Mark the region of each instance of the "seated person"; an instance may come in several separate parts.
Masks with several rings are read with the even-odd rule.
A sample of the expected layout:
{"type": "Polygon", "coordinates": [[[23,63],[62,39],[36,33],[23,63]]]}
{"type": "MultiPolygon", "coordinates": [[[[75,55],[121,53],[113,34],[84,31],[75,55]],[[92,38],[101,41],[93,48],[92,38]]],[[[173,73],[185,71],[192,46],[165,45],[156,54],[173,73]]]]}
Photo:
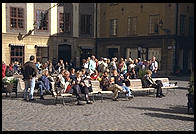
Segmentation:
{"type": "Polygon", "coordinates": [[[91,76],[90,74],[91,80],[98,80],[99,78],[99,74],[97,70],[95,70],[93,74],[92,72],[91,76]]]}
{"type": "Polygon", "coordinates": [[[73,80],[75,80],[76,76],[75,74],[75,70],[76,69],[72,68],[70,70],[70,78],[73,80]]]}
{"type": "Polygon", "coordinates": [[[124,79],[124,77],[123,76],[118,74],[117,70],[115,70],[113,71],[114,83],[118,85],[122,90],[127,92],[126,96],[129,98],[133,98],[133,96],[131,92],[130,88],[125,85],[123,85],[124,79]]]}
{"type": "Polygon", "coordinates": [[[136,79],[136,73],[134,69],[135,68],[131,68],[131,70],[130,71],[126,73],[124,77],[126,78],[124,79],[136,79]]]}
{"type": "Polygon", "coordinates": [[[42,75],[39,79],[37,83],[35,84],[38,85],[40,92],[40,99],[43,99],[44,100],[43,94],[43,90],[44,90],[49,93],[51,94],[51,93],[50,89],[51,91],[51,87],[50,83],[51,85],[50,80],[52,83],[52,81],[49,76],[49,73],[47,69],[45,69],[44,71],[43,69],[42,75]]]}
{"type": "MultiPolygon", "coordinates": [[[[89,99],[88,92],[89,94],[90,89],[85,83],[82,79],[81,76],[82,76],[82,72],[78,71],[76,74],[76,79],[72,81],[74,82],[71,84],[73,84],[72,89],[73,87],[74,92],[78,98],[79,99],[77,100],[81,99],[80,93],[85,94],[85,99],[87,104],[92,104],[92,103],[89,99]]],[[[80,105],[80,102],[78,101],[78,105],[80,105]]]]}
{"type": "Polygon", "coordinates": [[[113,101],[117,101],[118,99],[117,100],[118,95],[118,91],[122,91],[124,89],[118,85],[114,83],[114,78],[113,77],[109,78],[108,73],[106,70],[103,74],[103,75],[101,79],[100,85],[103,91],[112,91],[114,93],[113,100],[113,101]]]}
{"type": "Polygon", "coordinates": [[[155,82],[153,81],[151,77],[152,73],[152,71],[148,70],[147,69],[146,74],[142,79],[142,87],[147,88],[152,87],[157,89],[156,97],[160,97],[158,98],[164,97],[163,93],[162,92],[162,88],[161,88],[163,85],[161,81],[159,80],[158,80],[155,82]]]}

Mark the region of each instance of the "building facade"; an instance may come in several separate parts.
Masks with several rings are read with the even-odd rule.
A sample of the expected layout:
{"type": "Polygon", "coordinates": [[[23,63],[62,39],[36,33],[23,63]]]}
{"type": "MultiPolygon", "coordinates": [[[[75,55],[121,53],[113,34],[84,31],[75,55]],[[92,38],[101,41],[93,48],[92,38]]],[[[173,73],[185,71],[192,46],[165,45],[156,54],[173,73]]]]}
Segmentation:
{"type": "Polygon", "coordinates": [[[128,58],[130,57],[134,59],[139,57],[145,60],[151,59],[153,55],[156,56],[159,63],[159,69],[165,73],[168,74],[177,70],[189,71],[194,65],[194,4],[192,3],[60,3],[56,6],[57,3],[2,3],[2,60],[8,64],[16,60],[23,63],[29,60],[30,55],[35,55],[38,62],[39,61],[44,62],[49,59],[51,60],[55,59],[57,60],[62,59],[69,62],[73,60],[76,64],[76,68],[80,66],[82,59],[94,54],[99,58],[102,57],[121,57],[128,58]],[[39,26],[42,15],[48,10],[48,14],[46,14],[46,23],[43,28],[39,26]],[[35,22],[37,28],[30,34],[21,40],[19,40],[18,35],[20,34],[24,35],[29,33],[33,28],[34,30],[35,22]]]}
{"type": "Polygon", "coordinates": [[[190,70],[194,64],[193,37],[194,33],[193,29],[194,25],[194,3],[102,3],[98,5],[98,29],[97,34],[98,38],[96,43],[98,47],[97,51],[98,57],[122,57],[126,58],[130,57],[134,59],[139,57],[145,60],[151,59],[153,55],[156,56],[159,63],[159,69],[165,73],[168,74],[175,71],[178,68],[185,71],[190,70]]]}
{"type": "Polygon", "coordinates": [[[18,60],[22,64],[29,60],[30,55],[35,55],[37,60],[41,62],[46,62],[47,60],[60,59],[69,62],[74,60],[79,67],[80,63],[80,59],[85,58],[91,54],[95,53],[95,49],[94,28],[94,3],[62,3],[57,6],[57,3],[2,3],[2,60],[8,64],[18,60]],[[47,11],[46,18],[45,17],[46,22],[44,27],[40,27],[40,23],[42,15],[47,11]],[[20,34],[24,35],[29,33],[32,29],[32,33],[22,39],[19,39],[18,36],[20,34]],[[34,28],[36,22],[36,28],[34,28]]]}

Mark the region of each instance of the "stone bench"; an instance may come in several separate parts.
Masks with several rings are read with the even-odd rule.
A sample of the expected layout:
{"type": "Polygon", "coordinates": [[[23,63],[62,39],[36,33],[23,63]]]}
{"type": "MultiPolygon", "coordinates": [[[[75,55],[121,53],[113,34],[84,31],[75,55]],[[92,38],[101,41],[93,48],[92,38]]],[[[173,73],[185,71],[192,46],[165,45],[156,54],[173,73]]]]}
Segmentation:
{"type": "MultiPolygon", "coordinates": [[[[155,95],[156,89],[154,88],[144,88],[142,87],[142,83],[141,79],[130,79],[130,87],[133,92],[136,92],[147,91],[145,92],[150,93],[151,89],[153,92],[155,97],[155,95]]],[[[175,93],[175,89],[179,87],[174,84],[169,83],[169,79],[167,78],[153,78],[152,77],[153,81],[160,80],[162,81],[163,85],[162,89],[167,89],[166,95],[168,93],[169,89],[174,89],[174,93],[175,93]]]]}

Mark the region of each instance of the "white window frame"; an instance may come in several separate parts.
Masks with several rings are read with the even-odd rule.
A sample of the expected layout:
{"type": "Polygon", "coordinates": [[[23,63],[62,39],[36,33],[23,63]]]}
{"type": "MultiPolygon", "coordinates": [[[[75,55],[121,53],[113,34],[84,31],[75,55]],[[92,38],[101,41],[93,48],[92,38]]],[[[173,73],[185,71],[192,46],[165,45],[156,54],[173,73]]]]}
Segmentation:
{"type": "Polygon", "coordinates": [[[158,27],[158,26],[160,19],[160,15],[158,14],[156,15],[150,15],[149,18],[149,34],[158,34],[159,32],[159,31],[157,28],[157,32],[155,31],[155,27],[159,28],[158,27]]]}
{"type": "Polygon", "coordinates": [[[136,35],[137,25],[137,17],[128,17],[128,35],[136,35]]]}

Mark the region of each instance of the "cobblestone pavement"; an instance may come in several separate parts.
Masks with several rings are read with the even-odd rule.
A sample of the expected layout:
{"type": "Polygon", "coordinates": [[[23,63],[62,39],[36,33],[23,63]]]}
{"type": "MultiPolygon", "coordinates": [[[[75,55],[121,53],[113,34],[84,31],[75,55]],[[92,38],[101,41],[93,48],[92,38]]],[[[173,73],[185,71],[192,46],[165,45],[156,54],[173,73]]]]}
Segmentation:
{"type": "MultiPolygon", "coordinates": [[[[102,131],[106,130],[113,131],[158,131],[194,131],[194,114],[187,114],[187,96],[186,98],[187,89],[180,88],[175,90],[176,96],[173,92],[169,92],[164,98],[154,98],[153,96],[139,95],[135,96],[134,99],[128,101],[123,98],[120,98],[120,101],[116,102],[112,101],[107,95],[102,103],[98,96],[96,101],[92,105],[88,105],[80,106],[75,105],[75,98],[71,103],[67,103],[64,107],[60,98],[57,102],[55,106],[53,97],[50,95],[45,96],[45,100],[40,100],[38,95],[34,97],[37,98],[36,102],[27,102],[22,100],[22,94],[19,94],[19,98],[13,98],[5,97],[5,94],[2,94],[2,130],[5,131],[70,131],[68,130],[77,131],[102,131]]],[[[188,81],[178,81],[178,86],[188,87],[188,81]]]]}

